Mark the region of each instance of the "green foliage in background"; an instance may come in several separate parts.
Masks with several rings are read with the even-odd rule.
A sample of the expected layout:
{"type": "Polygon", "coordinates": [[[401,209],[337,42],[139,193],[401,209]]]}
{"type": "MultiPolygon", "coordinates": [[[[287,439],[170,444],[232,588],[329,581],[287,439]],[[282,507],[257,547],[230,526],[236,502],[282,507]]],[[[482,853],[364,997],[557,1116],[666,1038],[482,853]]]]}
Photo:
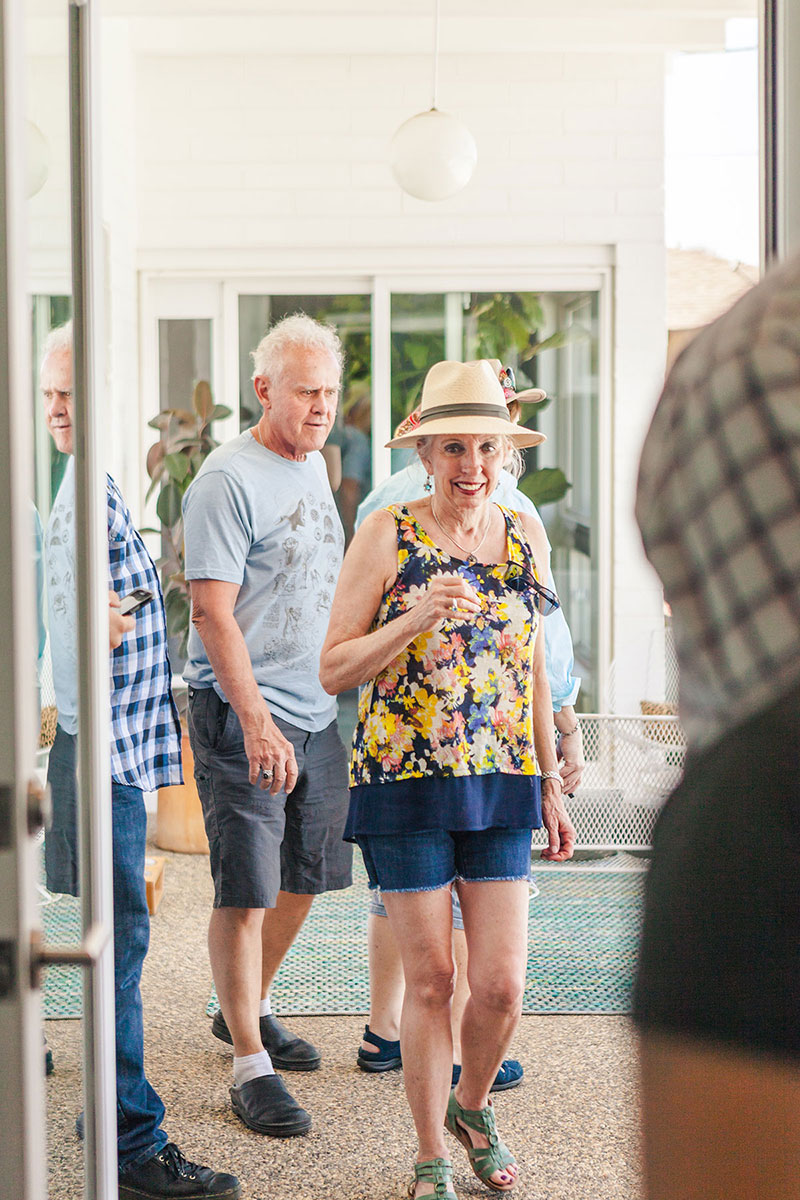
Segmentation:
{"type": "Polygon", "coordinates": [[[560,468],[539,468],[523,476],[518,482],[519,490],[528,497],[537,508],[545,504],[556,502],[564,497],[571,486],[563,472],[560,468]]]}
{"type": "Polygon", "coordinates": [[[207,381],[199,381],[194,388],[191,409],[165,409],[148,423],[150,427],[160,430],[160,439],[148,451],[146,466],[151,483],[147,493],[148,500],[155,490],[160,489],[156,509],[162,528],[145,532],[161,532],[163,556],[157,564],[162,571],[168,635],[180,637],[180,654],[185,657],[190,623],[190,594],[184,572],[185,564],[182,507],[183,497],[209,453],[219,444],[211,434],[212,422],[232,415],[229,407],[214,404],[210,386],[207,381]]]}

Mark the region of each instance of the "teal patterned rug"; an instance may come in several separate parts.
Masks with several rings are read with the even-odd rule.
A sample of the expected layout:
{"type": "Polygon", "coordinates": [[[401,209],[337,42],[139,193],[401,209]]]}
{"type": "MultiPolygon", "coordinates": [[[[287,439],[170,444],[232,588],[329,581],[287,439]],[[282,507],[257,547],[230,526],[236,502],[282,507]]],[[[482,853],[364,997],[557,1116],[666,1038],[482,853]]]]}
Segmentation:
{"type": "MultiPolygon", "coordinates": [[[[82,998],[83,976],[81,968],[69,966],[47,967],[44,974],[43,1007],[45,1019],[81,1018],[82,1014],[82,998]]],[[[43,890],[40,912],[46,944],[79,944],[81,940],[80,898],[67,895],[50,895],[43,890]]]]}
{"type": "MultiPolygon", "coordinates": [[[[608,858],[567,865],[536,864],[533,872],[537,890],[530,903],[528,965],[523,1007],[524,1013],[624,1013],[629,1012],[641,920],[644,874],[641,861],[623,853],[608,858]]],[[[310,914],[280,970],[271,994],[274,1008],[279,1014],[367,1014],[369,1002],[366,938],[368,890],[365,872],[358,853],[354,861],[354,886],[345,892],[329,893],[315,900],[310,914]]],[[[213,989],[206,1011],[211,1016],[219,1007],[213,989]]]]}

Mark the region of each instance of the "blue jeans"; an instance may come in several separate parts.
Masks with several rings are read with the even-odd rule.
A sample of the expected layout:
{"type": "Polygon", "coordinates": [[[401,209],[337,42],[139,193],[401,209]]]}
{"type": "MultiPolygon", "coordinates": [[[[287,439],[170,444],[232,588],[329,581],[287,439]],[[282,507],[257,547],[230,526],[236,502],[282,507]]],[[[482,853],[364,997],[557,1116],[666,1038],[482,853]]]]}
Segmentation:
{"type": "MultiPolygon", "coordinates": [[[[144,1074],[143,1020],[140,984],[143,963],[149,946],[150,919],[147,908],[144,869],[146,838],[146,816],[143,793],[138,788],[112,782],[112,837],[114,924],[115,1028],[117,1093],[118,1160],[121,1169],[146,1161],[160,1150],[168,1140],[161,1126],[165,1110],[162,1102],[144,1074]]],[[[62,809],[76,804],[76,739],[59,728],[56,737],[58,752],[49,765],[48,777],[53,793],[62,809]]]]}

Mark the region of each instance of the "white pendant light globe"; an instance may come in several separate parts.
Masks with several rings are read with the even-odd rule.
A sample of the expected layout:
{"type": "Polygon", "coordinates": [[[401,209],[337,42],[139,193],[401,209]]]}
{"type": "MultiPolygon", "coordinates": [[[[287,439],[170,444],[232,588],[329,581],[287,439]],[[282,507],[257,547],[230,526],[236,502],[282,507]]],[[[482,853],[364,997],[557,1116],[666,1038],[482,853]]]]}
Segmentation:
{"type": "Polygon", "coordinates": [[[410,195],[423,200],[436,201],[446,199],[463,189],[472,177],[477,160],[477,149],[474,138],[468,128],[456,118],[433,107],[428,111],[417,114],[402,124],[394,134],[391,145],[391,164],[393,173],[401,188],[410,195]]]}

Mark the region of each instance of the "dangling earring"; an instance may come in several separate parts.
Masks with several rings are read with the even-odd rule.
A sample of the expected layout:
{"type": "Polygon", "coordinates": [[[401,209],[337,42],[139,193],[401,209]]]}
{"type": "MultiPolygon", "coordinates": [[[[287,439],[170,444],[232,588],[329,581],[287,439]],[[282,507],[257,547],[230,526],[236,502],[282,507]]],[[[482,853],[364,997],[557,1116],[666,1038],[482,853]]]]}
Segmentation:
{"type": "Polygon", "coordinates": [[[423,485],[423,489],[427,495],[432,492],[432,480],[430,474],[427,474],[425,484],[423,485]]]}

